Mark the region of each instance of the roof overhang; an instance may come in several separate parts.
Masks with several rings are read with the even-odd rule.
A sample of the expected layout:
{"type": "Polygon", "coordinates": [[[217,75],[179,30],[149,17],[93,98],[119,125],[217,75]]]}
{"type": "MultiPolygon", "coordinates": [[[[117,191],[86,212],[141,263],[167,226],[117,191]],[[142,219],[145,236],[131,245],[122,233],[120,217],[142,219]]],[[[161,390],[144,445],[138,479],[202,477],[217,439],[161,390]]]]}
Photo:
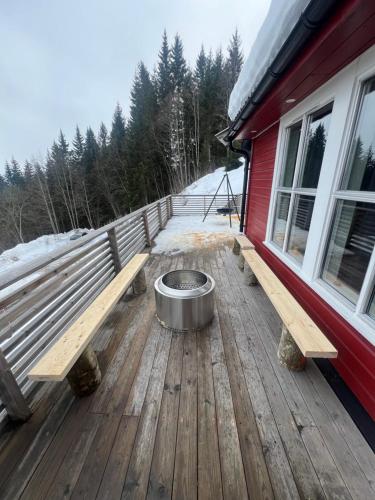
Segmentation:
{"type": "Polygon", "coordinates": [[[261,79],[257,86],[256,86],[236,117],[231,123],[229,127],[216,135],[222,144],[226,145],[238,135],[244,125],[260,106],[266,97],[276,85],[280,79],[286,72],[302,49],[313,36],[323,25],[327,20],[336,5],[342,3],[338,0],[312,0],[308,5],[300,17],[290,34],[261,79]]]}

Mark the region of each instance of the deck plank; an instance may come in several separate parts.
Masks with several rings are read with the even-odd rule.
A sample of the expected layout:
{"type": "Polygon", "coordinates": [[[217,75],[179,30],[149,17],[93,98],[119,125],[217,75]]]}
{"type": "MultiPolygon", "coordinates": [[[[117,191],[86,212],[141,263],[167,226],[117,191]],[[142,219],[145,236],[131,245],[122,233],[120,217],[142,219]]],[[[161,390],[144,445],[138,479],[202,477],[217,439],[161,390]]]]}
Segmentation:
{"type": "Polygon", "coordinates": [[[24,455],[13,471],[12,476],[3,485],[0,490],[0,498],[12,500],[19,497],[33,475],[44,455],[54,438],[69,411],[74,399],[70,391],[65,388],[63,396],[52,409],[48,417],[41,426],[24,455]]]}
{"type": "Polygon", "coordinates": [[[229,380],[226,364],[217,310],[215,316],[209,327],[211,342],[211,356],[213,367],[213,373],[217,418],[222,477],[223,495],[225,499],[239,498],[243,499],[247,498],[247,489],[238,434],[236,424],[229,380]]]}
{"type": "Polygon", "coordinates": [[[125,481],[122,497],[124,499],[142,499],[146,497],[149,479],[153,451],[164,383],[172,335],[169,331],[162,329],[155,318],[156,325],[161,331],[159,347],[150,376],[150,382],[148,387],[134,446],[132,453],[128,470],[125,481]]]}
{"type": "Polygon", "coordinates": [[[221,470],[217,428],[217,419],[215,403],[215,397],[210,349],[210,341],[209,330],[206,328],[197,335],[198,388],[198,498],[206,500],[220,500],[222,497],[221,470]]]}
{"type": "Polygon", "coordinates": [[[217,299],[220,328],[222,333],[224,349],[226,358],[238,431],[243,459],[248,491],[250,498],[261,498],[265,500],[274,498],[273,490],[271,484],[256,423],[253,409],[244,378],[242,367],[235,341],[235,336],[231,322],[232,312],[225,302],[222,295],[226,288],[225,284],[222,280],[222,274],[218,274],[218,284],[217,299]]]}
{"type": "Polygon", "coordinates": [[[122,491],[131,455],[139,422],[139,417],[134,417],[122,416],[114,442],[101,482],[97,497],[102,500],[113,500],[121,498],[122,491]]]}
{"type": "Polygon", "coordinates": [[[91,447],[102,418],[101,415],[87,414],[84,421],[83,425],[80,429],[79,434],[76,434],[73,444],[66,454],[60,467],[46,495],[47,500],[58,500],[66,498],[70,498],[72,492],[77,482],[79,476],[81,472],[88,453],[91,447]]]}
{"type": "Polygon", "coordinates": [[[75,400],[70,410],[65,419],[64,424],[59,429],[31,478],[21,497],[22,500],[27,500],[32,498],[45,497],[52,484],[57,473],[66,455],[74,440],[78,438],[82,430],[89,403],[89,398],[82,400],[75,400]]]}
{"type": "Polygon", "coordinates": [[[182,366],[180,403],[178,421],[175,464],[172,498],[177,500],[182,499],[192,499],[197,498],[197,357],[196,334],[195,332],[184,333],[184,340],[182,366]]]}
{"type": "Polygon", "coordinates": [[[182,358],[183,354],[184,336],[177,333],[172,335],[171,347],[163,391],[162,400],[153,454],[147,497],[151,499],[166,499],[172,497],[173,478],[174,470],[178,416],[180,400],[181,386],[182,358]]]}

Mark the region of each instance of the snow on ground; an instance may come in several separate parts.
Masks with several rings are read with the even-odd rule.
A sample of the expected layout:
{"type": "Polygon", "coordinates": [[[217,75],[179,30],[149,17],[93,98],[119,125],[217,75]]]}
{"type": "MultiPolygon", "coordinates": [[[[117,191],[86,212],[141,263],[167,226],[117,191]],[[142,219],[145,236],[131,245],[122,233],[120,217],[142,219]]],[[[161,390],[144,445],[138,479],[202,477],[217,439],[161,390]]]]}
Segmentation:
{"type": "Polygon", "coordinates": [[[156,254],[177,255],[181,253],[188,252],[198,248],[211,248],[217,246],[218,243],[224,243],[228,242],[232,239],[231,234],[237,234],[239,230],[238,217],[232,217],[232,228],[230,228],[228,216],[218,215],[209,215],[203,223],[203,216],[176,216],[169,220],[166,228],[159,233],[155,239],[155,245],[152,249],[152,253],[156,254]]]}
{"type": "Polygon", "coordinates": [[[5,251],[0,256],[0,272],[6,271],[11,268],[14,269],[14,266],[18,264],[27,262],[64,246],[72,242],[71,237],[77,234],[89,232],[91,230],[85,229],[77,229],[65,233],[46,235],[40,237],[27,243],[19,244],[13,248],[5,251]]]}
{"type": "MultiPolygon", "coordinates": [[[[232,228],[230,228],[229,220],[229,216],[217,215],[209,215],[203,223],[203,216],[174,216],[168,223],[165,229],[160,232],[155,239],[155,244],[151,253],[160,254],[175,255],[193,250],[199,248],[207,248],[214,247],[219,243],[223,243],[231,241],[231,234],[238,233],[239,229],[238,217],[232,215],[232,228]]],[[[181,194],[189,195],[192,194],[215,194],[216,191],[225,173],[225,167],[217,169],[212,173],[205,176],[186,188],[181,194]]],[[[241,166],[236,169],[228,172],[233,194],[238,194],[242,193],[243,176],[243,168],[241,166]]],[[[226,184],[222,184],[219,194],[226,194],[226,184]]]]}
{"type": "MultiPolygon", "coordinates": [[[[225,173],[225,166],[217,169],[212,173],[206,175],[183,190],[180,194],[215,194],[216,191],[225,173]]],[[[241,159],[241,166],[234,170],[228,172],[229,181],[234,195],[242,193],[243,181],[243,159],[241,159]]],[[[224,180],[218,193],[219,194],[227,194],[226,183],[224,180]]]]}

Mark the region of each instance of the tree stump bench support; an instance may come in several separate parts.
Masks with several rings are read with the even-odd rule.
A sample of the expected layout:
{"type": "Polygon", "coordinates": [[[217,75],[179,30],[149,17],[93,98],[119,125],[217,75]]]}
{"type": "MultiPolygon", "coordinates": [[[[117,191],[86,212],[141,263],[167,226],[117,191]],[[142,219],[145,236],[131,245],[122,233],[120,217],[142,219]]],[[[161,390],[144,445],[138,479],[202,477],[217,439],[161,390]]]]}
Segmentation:
{"type": "Polygon", "coordinates": [[[234,237],[233,249],[233,253],[238,256],[238,267],[242,270],[244,270],[244,266],[245,262],[243,257],[242,250],[245,250],[254,249],[254,246],[250,240],[244,235],[241,234],[234,237]]]}
{"type": "Polygon", "coordinates": [[[91,341],[109,315],[128,288],[132,285],[135,296],[146,291],[146,277],[143,267],[149,256],[148,254],[137,254],[129,262],[116,276],[94,301],[41,358],[28,373],[29,380],[61,382],[66,377],[74,393],[78,396],[85,396],[93,392],[99,385],[101,381],[101,372],[96,354],[91,345],[91,341]]]}
{"type": "Polygon", "coordinates": [[[275,308],[281,319],[283,325],[278,350],[278,358],[281,364],[294,371],[300,371],[304,369],[306,362],[306,358],[336,358],[338,354],[336,349],[293,296],[254,249],[242,251],[245,262],[244,274],[246,283],[252,285],[259,283],[275,308]]]}

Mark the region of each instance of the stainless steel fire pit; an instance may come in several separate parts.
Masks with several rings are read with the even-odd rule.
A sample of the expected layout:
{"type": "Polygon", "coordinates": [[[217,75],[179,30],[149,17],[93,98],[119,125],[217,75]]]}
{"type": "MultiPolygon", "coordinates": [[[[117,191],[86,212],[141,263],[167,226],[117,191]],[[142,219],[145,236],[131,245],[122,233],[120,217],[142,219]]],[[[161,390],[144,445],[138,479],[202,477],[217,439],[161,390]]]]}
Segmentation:
{"type": "Polygon", "coordinates": [[[157,316],[162,325],[168,328],[178,331],[182,331],[199,330],[209,323],[212,319],[214,312],[214,298],[213,296],[215,285],[213,278],[207,274],[196,270],[176,270],[167,273],[159,277],[155,282],[155,292],[157,316]]]}

